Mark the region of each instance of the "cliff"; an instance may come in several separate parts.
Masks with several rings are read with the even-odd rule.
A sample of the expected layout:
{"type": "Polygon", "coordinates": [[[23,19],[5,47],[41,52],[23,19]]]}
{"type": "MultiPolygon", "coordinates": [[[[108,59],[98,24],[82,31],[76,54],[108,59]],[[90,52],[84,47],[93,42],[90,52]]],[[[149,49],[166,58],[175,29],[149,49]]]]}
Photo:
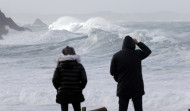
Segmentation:
{"type": "Polygon", "coordinates": [[[2,13],[0,9],[0,39],[2,39],[2,35],[6,35],[8,32],[8,31],[5,27],[7,26],[12,29],[19,31],[27,31],[25,30],[32,31],[30,29],[21,27],[16,24],[11,18],[6,17],[4,13],[3,12],[2,13]]]}

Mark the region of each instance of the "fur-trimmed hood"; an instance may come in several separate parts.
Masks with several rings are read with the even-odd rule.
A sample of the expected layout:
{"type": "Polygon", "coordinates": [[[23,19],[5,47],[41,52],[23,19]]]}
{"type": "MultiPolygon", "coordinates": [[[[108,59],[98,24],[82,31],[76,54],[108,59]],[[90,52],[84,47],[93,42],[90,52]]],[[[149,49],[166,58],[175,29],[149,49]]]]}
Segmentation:
{"type": "Polygon", "coordinates": [[[56,61],[57,63],[61,61],[74,60],[76,60],[79,64],[81,61],[80,56],[78,55],[63,55],[63,54],[59,56],[56,61]]]}

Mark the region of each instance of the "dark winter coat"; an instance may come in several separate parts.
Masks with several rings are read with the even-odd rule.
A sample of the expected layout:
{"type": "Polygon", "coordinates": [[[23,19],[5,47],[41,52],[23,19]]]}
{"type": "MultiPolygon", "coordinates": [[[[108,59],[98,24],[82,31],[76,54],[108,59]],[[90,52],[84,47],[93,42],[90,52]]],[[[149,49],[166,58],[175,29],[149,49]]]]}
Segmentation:
{"type": "Polygon", "coordinates": [[[141,61],[147,57],[151,54],[151,50],[144,44],[140,42],[137,44],[138,46],[141,50],[135,50],[135,44],[132,38],[128,36],[124,39],[122,50],[118,52],[115,54],[114,55],[111,62],[110,71],[111,74],[118,83],[117,88],[117,96],[121,97],[125,97],[129,98],[139,96],[141,96],[145,94],[144,89],[144,85],[142,76],[142,72],[141,61]]]}
{"type": "Polygon", "coordinates": [[[82,93],[82,91],[85,87],[87,83],[87,78],[85,70],[82,64],[78,63],[80,62],[80,60],[79,56],[73,55],[69,55],[67,56],[63,56],[60,58],[59,58],[57,67],[54,73],[53,79],[52,79],[54,87],[58,90],[57,91],[56,102],[61,104],[62,103],[69,103],[78,102],[82,102],[84,101],[84,97],[82,93]]]}

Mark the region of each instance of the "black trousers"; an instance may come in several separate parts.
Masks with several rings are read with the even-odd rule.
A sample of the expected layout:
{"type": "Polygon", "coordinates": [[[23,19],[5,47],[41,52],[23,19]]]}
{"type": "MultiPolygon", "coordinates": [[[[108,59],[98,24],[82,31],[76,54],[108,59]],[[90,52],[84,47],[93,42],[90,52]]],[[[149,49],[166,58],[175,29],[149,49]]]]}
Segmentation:
{"type": "MultiPolygon", "coordinates": [[[[81,107],[80,102],[78,103],[71,103],[74,109],[74,111],[80,111],[81,109],[81,107]]],[[[70,103],[63,103],[65,104],[61,104],[61,110],[64,111],[68,111],[68,104],[70,103]]]]}
{"type": "Polygon", "coordinates": [[[119,97],[119,111],[127,111],[130,98],[131,100],[132,98],[133,104],[135,111],[143,111],[142,104],[142,96],[137,96],[139,97],[129,98],[127,98],[119,97]]]}

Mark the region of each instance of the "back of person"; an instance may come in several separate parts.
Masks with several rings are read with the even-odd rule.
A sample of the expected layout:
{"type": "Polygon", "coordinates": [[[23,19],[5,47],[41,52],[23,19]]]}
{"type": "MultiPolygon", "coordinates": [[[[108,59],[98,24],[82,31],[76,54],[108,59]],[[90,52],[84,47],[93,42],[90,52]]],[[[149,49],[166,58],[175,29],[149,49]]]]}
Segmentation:
{"type": "Polygon", "coordinates": [[[141,71],[141,60],[139,56],[138,55],[138,51],[136,50],[131,50],[123,49],[123,50],[119,52],[114,56],[117,61],[117,71],[118,75],[117,78],[118,86],[121,86],[122,88],[120,92],[119,90],[117,96],[125,96],[132,97],[138,95],[137,93],[140,93],[138,94],[143,95],[144,93],[143,87],[143,83],[141,71]],[[125,90],[126,89],[128,90],[125,90]]]}
{"type": "MultiPolygon", "coordinates": [[[[54,73],[53,82],[53,84],[57,91],[56,102],[62,105],[61,106],[62,111],[68,111],[68,104],[70,103],[72,104],[75,111],[80,111],[80,102],[82,102],[85,100],[83,94],[82,95],[82,90],[85,88],[87,81],[86,73],[84,68],[82,64],[80,62],[80,57],[77,55],[71,53],[67,53],[64,55],[59,57],[57,61],[58,63],[57,67],[54,73]]],[[[67,47],[64,49],[70,50],[71,47],[67,47]]],[[[63,55],[65,51],[63,49],[63,55]]]]}
{"type": "Polygon", "coordinates": [[[142,111],[142,103],[142,95],[144,95],[145,94],[144,89],[144,85],[142,75],[141,61],[150,55],[151,51],[146,45],[140,42],[139,42],[135,39],[133,40],[130,36],[126,36],[124,40],[122,50],[120,51],[115,54],[114,55],[111,62],[110,71],[111,74],[114,78],[117,83],[117,95],[119,98],[120,103],[119,101],[120,106],[119,110],[122,111],[126,111],[128,106],[129,99],[133,98],[132,99],[135,107],[135,111],[142,111]],[[135,44],[139,46],[141,50],[135,50],[135,44]],[[125,106],[121,106],[124,104],[125,104],[125,106]]]}
{"type": "Polygon", "coordinates": [[[60,81],[59,85],[60,83],[59,92],[60,90],[63,95],[59,95],[63,97],[62,98],[58,98],[57,102],[62,101],[69,103],[76,102],[74,101],[79,102],[85,101],[84,100],[84,98],[82,94],[81,81],[81,76],[82,76],[80,72],[84,69],[83,68],[82,65],[78,63],[74,60],[69,60],[65,61],[61,61],[58,66],[59,76],[60,81]],[[59,100],[60,99],[62,100],[59,100]]]}

